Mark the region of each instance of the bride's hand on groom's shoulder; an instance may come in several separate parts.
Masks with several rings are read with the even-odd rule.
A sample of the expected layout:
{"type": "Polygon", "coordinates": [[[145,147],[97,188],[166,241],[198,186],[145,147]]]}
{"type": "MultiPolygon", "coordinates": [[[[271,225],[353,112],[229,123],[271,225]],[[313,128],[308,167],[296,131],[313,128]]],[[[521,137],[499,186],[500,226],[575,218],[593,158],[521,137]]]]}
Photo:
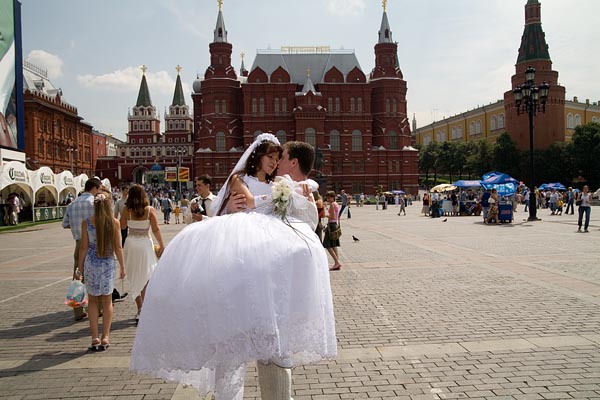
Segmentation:
{"type": "Polygon", "coordinates": [[[311,187],[308,184],[304,183],[300,183],[300,186],[302,190],[302,195],[308,199],[310,201],[309,202],[313,203],[315,202],[311,187]]]}

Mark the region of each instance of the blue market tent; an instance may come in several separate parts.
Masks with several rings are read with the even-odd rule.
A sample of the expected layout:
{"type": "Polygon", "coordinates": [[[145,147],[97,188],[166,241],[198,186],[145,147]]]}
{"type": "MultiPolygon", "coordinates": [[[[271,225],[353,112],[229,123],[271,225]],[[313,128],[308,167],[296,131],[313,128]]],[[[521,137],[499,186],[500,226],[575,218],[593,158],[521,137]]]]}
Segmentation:
{"type": "Polygon", "coordinates": [[[460,188],[462,188],[481,187],[481,181],[479,180],[459,180],[451,184],[453,185],[460,188]]]}
{"type": "Polygon", "coordinates": [[[405,191],[401,190],[392,190],[392,192],[390,193],[395,194],[405,194],[405,191]]]}
{"type": "Polygon", "coordinates": [[[565,191],[568,189],[561,183],[557,182],[555,183],[545,183],[539,186],[538,189],[540,190],[544,190],[553,189],[561,191],[565,191]]]}
{"type": "Polygon", "coordinates": [[[493,171],[482,176],[481,185],[487,190],[492,189],[496,189],[499,196],[510,196],[514,194],[520,182],[506,174],[497,171],[493,171]]]}

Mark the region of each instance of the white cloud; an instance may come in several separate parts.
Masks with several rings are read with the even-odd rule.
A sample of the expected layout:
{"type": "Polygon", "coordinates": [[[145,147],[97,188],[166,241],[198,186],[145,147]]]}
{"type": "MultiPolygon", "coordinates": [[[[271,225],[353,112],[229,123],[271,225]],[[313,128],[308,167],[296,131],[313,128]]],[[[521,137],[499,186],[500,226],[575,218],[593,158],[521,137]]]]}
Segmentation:
{"type": "Polygon", "coordinates": [[[353,15],[357,15],[364,11],[366,7],[365,0],[326,0],[327,8],[329,12],[335,15],[342,16],[353,15]]]}
{"type": "Polygon", "coordinates": [[[32,50],[27,57],[27,60],[40,67],[47,69],[49,79],[53,79],[61,77],[63,74],[62,70],[64,63],[60,57],[42,50],[32,50]]]}
{"type": "MultiPolygon", "coordinates": [[[[139,90],[141,79],[141,72],[139,67],[127,67],[127,68],[100,75],[85,74],[77,76],[77,81],[83,86],[87,88],[103,89],[108,91],[133,92],[139,90]]],[[[175,80],[165,71],[152,72],[146,71],[146,77],[151,96],[153,93],[162,94],[172,94],[175,86],[175,80]]]]}

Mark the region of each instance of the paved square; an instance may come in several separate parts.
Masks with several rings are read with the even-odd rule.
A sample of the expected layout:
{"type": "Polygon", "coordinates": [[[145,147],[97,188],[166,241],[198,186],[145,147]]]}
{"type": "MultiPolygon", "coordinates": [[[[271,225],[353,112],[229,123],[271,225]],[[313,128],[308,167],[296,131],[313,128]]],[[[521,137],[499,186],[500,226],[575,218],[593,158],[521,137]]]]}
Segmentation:
{"type": "MultiPolygon", "coordinates": [[[[483,225],[480,217],[427,218],[420,215],[420,203],[407,207],[407,216],[398,216],[395,206],[383,211],[370,206],[352,209],[352,219],[342,219],[341,271],[332,272],[339,357],[334,361],[294,368],[293,377],[294,400],[359,399],[423,399],[486,398],[527,399],[600,398],[600,223],[600,209],[593,207],[590,234],[576,234],[576,215],[551,216],[540,210],[541,222],[527,223],[523,211],[516,212],[514,224],[483,225]],[[361,240],[354,243],[352,234],[361,240]]],[[[194,390],[128,372],[129,356],[135,332],[133,298],[116,303],[110,350],[103,354],[84,354],[89,343],[88,322],[73,322],[72,312],[61,303],[70,278],[73,244],[70,234],[56,223],[0,234],[0,399],[198,399],[194,390]]],[[[261,399],[254,367],[248,369],[245,399],[261,399]]],[[[183,225],[160,225],[167,242],[183,225]]]]}

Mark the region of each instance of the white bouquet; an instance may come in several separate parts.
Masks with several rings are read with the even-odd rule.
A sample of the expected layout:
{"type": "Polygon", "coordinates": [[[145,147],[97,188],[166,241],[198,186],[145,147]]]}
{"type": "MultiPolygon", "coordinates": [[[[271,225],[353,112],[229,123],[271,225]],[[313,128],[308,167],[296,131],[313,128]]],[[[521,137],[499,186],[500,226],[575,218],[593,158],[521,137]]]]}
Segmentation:
{"type": "Polygon", "coordinates": [[[285,219],[287,214],[288,209],[291,199],[293,190],[290,185],[290,181],[286,179],[279,179],[273,184],[272,189],[272,202],[275,208],[275,212],[280,215],[281,219],[285,219]]]}

